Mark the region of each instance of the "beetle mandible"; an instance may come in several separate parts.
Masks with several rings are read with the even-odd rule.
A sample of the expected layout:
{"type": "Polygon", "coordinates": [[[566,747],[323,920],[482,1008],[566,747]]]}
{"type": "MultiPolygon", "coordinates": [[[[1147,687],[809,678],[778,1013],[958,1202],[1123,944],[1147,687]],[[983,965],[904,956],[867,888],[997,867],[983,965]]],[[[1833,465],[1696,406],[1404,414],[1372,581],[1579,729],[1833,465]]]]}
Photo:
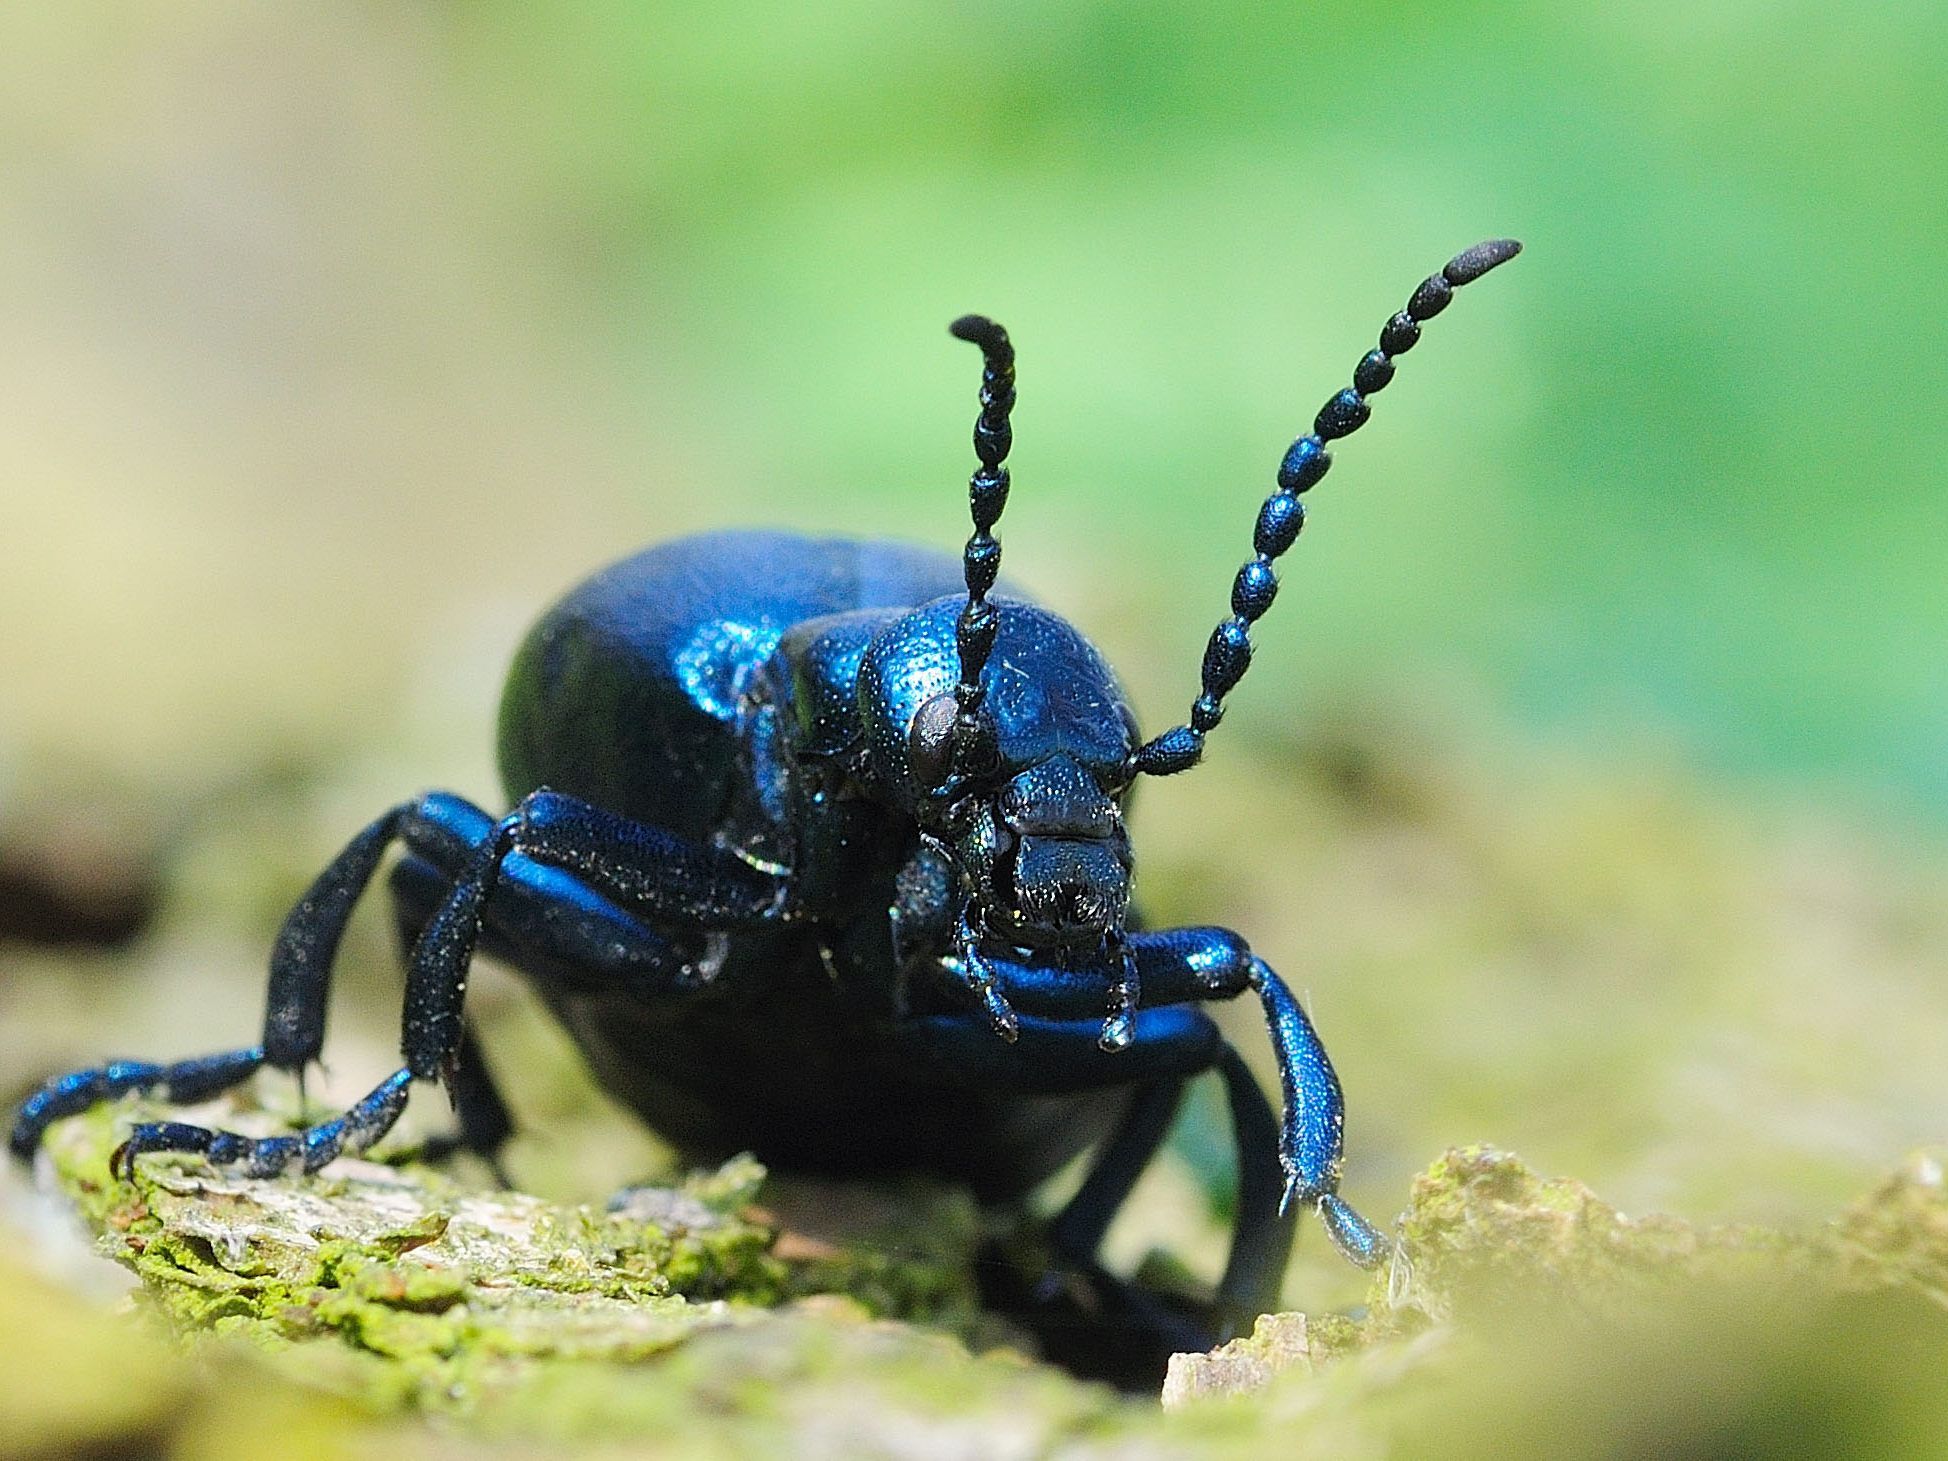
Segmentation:
{"type": "Polygon", "coordinates": [[[986,1202],[1013,1202],[1091,1146],[1094,1165],[1047,1231],[1055,1261],[1092,1284],[1095,1309],[1160,1346],[1188,1347],[1274,1304],[1297,1209],[1311,1208],[1344,1257],[1369,1268],[1388,1256],[1389,1240],[1337,1195],[1344,1117],[1339,1082],[1305,1012],[1274,971],[1225,928],[1143,929],[1130,903],[1133,860],[1122,808],[1134,780],[1191,769],[1251,659],[1250,628],[1273,604],[1276,561],[1306,521],[1301,498],[1329,469],[1328,443],[1359,428],[1402,355],[1459,288],[1515,255],[1519,243],[1495,239],[1466,250],[1421,284],[1283,459],[1223,619],[1209,640],[1189,721],[1145,742],[1108,663],[1069,622],[1025,600],[995,594],[1015,392],[1014,350],[1003,328],[977,315],[950,326],[984,355],[968,539],[961,558],[895,543],[725,532],[654,546],[588,579],[546,613],[517,652],[501,705],[498,754],[512,813],[497,818],[453,794],[432,793],[389,809],[358,834],[303,895],[275,938],[260,1044],[168,1064],[122,1060],[48,1081],[18,1112],[10,1147],[29,1157],[52,1122],[133,1090],[200,1102],[268,1067],[300,1076],[322,1053],[332,964],[350,912],[394,841],[406,848],[390,879],[407,958],[401,1068],[345,1112],[294,1134],[259,1139],[174,1121],[136,1124],[113,1161],[123,1175],[147,1152],[189,1151],[258,1176],[318,1167],[381,1139],[421,1080],[445,1084],[457,1109],[456,1145],[493,1160],[513,1126],[462,1009],[476,946],[520,969],[583,1048],[601,1082],[686,1155],[707,1160],[747,1149],[775,1168],[843,1176],[921,1170],[966,1183],[986,1202]],[[1097,1265],[1103,1234],[1164,1138],[1188,1079],[1215,1069],[1227,1089],[1240,1175],[1236,1225],[1212,1323],[1191,1322],[1097,1265]],[[1250,993],[1262,1003],[1282,1085],[1283,1117],[1275,1117],[1246,1065],[1199,1004],[1250,993]]]}

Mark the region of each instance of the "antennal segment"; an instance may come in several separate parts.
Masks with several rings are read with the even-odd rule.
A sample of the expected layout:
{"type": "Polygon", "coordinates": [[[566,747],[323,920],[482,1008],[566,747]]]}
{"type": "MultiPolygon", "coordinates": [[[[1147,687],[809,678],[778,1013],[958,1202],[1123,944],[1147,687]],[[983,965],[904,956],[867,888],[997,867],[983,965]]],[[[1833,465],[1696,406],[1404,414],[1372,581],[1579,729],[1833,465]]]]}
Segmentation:
{"type": "Polygon", "coordinates": [[[1003,464],[1013,442],[1009,417],[1016,400],[1014,350],[1004,328],[984,316],[969,314],[954,321],[949,328],[954,337],[976,344],[982,350],[984,365],[973,443],[980,464],[969,481],[970,509],[974,530],[962,553],[968,600],[957,622],[956,637],[960,671],[954,693],[957,712],[952,740],[954,768],[963,775],[977,769],[983,737],[980,714],[984,698],[981,676],[997,637],[999,612],[986,598],[997,578],[1002,547],[992,532],[1007,503],[1011,475],[1003,464]]]}
{"type": "Polygon", "coordinates": [[[1311,432],[1292,443],[1277,472],[1277,489],[1262,505],[1254,531],[1255,556],[1238,570],[1231,593],[1232,616],[1219,624],[1206,645],[1201,668],[1201,693],[1193,703],[1189,723],[1164,732],[1132,753],[1130,774],[1167,775],[1188,770],[1201,759],[1205,737],[1222,721],[1224,698],[1244,676],[1251,659],[1250,627],[1271,607],[1279,584],[1272,563],[1294,544],[1307,518],[1300,496],[1321,481],[1333,461],[1325,443],[1351,434],[1369,419],[1369,397],[1392,381],[1396,358],[1418,342],[1423,324],[1446,308],[1456,290],[1517,255],[1522,245],[1510,238],[1484,241],[1460,253],[1414,290],[1405,308],[1390,319],[1380,333],[1378,348],[1367,353],[1354,369],[1352,386],[1336,393],[1318,412],[1311,432]]]}

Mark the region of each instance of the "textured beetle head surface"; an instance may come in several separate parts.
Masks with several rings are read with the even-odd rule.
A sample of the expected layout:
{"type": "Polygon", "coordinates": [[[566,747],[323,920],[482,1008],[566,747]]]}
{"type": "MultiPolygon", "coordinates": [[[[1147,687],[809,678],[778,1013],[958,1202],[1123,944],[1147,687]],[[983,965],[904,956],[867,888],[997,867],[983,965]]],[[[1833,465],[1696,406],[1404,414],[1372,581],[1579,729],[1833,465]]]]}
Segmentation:
{"type": "Polygon", "coordinates": [[[1131,855],[1119,805],[1128,788],[1127,763],[1138,741],[1134,716],[1108,663],[1072,624],[1041,607],[1008,598],[993,600],[999,630],[982,674],[980,702],[972,717],[980,744],[972,757],[955,745],[967,722],[956,694],[960,669],[953,631],[963,601],[947,595],[902,616],[876,636],[863,656],[858,683],[859,708],[867,734],[867,777],[909,813],[956,865],[976,928],[1010,945],[1041,948],[1093,943],[1120,929],[1128,905],[1131,855]]]}

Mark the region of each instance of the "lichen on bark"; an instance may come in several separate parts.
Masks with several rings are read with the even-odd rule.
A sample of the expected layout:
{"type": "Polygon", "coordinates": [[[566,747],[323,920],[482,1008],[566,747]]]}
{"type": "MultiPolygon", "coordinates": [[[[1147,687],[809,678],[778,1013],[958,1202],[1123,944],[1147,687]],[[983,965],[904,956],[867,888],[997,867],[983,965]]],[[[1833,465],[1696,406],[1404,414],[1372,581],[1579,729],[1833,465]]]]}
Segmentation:
{"type": "MultiPolygon", "coordinates": [[[[141,1279],[143,1299],[179,1336],[244,1340],[293,1373],[380,1405],[463,1413],[513,1399],[552,1363],[635,1363],[663,1354],[709,1330],[749,1328],[795,1312],[850,1326],[878,1318],[920,1319],[960,1334],[982,1326],[970,1273],[979,1226],[965,1193],[909,1181],[863,1233],[815,1239],[785,1230],[755,1201],[766,1174],[747,1156],[669,1186],[632,1188],[604,1207],[554,1203],[521,1192],[483,1189],[429,1166],[342,1159],[317,1175],[252,1179],[193,1158],[145,1157],[126,1183],[111,1176],[107,1161],[130,1112],[117,1107],[59,1125],[46,1143],[43,1172],[73,1199],[101,1249],[141,1279]]],[[[201,1115],[246,1129],[264,1118],[222,1101],[201,1115]]]]}
{"type": "MultiPolygon", "coordinates": [[[[1479,1146],[1449,1151],[1418,1178],[1395,1230],[1402,1254],[1354,1312],[1266,1315],[1246,1339],[1174,1363],[1163,1406],[1092,1387],[1028,1359],[976,1308],[972,1264],[986,1234],[966,1194],[919,1184],[844,1190],[769,1180],[749,1158],[593,1207],[480,1188],[426,1165],[341,1161],[316,1176],[247,1180],[188,1158],[145,1158],[132,1184],[110,1179],[106,1158],[132,1111],[125,1106],[64,1123],[52,1134],[40,1173],[71,1199],[102,1250],[135,1272],[150,1333],[82,1312],[62,1313],[45,1286],[23,1279],[10,1296],[14,1355],[0,1354],[0,1423],[55,1450],[196,1436],[206,1455],[248,1455],[299,1430],[398,1458],[439,1452],[442,1433],[510,1447],[631,1443],[682,1454],[1228,1457],[1264,1455],[1266,1445],[1345,1454],[1588,1454],[1620,1434],[1681,1450],[1698,1424],[1751,1449],[1810,1435],[1838,1454],[1948,1427],[1938,1388],[1911,1358],[1948,1348],[1948,1210],[1939,1155],[1921,1153],[1829,1225],[1800,1233],[1623,1215],[1578,1182],[1539,1176],[1510,1154],[1479,1146]],[[40,1332],[56,1352],[59,1383],[46,1395],[19,1377],[40,1332]]],[[[244,1124],[264,1118],[225,1104],[199,1116],[244,1124]]]]}

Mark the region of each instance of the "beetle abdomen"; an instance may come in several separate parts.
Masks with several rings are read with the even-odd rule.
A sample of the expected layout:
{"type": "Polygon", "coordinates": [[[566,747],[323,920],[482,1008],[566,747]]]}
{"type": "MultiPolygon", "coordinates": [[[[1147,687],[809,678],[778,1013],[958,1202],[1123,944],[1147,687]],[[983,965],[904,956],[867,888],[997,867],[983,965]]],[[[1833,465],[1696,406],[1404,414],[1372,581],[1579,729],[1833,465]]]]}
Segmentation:
{"type": "Polygon", "coordinates": [[[675,1012],[647,1008],[623,995],[539,986],[559,1019],[577,1040],[605,1090],[635,1109],[647,1124],[692,1162],[714,1162],[747,1150],[776,1171],[839,1177],[884,1176],[917,1171],[965,1183],[986,1201],[1019,1198],[1105,1134],[1130,1102],[1125,1087],[1036,1096],[935,1070],[916,1071],[837,998],[818,959],[789,938],[741,945],[723,979],[738,992],[675,1012]]]}

